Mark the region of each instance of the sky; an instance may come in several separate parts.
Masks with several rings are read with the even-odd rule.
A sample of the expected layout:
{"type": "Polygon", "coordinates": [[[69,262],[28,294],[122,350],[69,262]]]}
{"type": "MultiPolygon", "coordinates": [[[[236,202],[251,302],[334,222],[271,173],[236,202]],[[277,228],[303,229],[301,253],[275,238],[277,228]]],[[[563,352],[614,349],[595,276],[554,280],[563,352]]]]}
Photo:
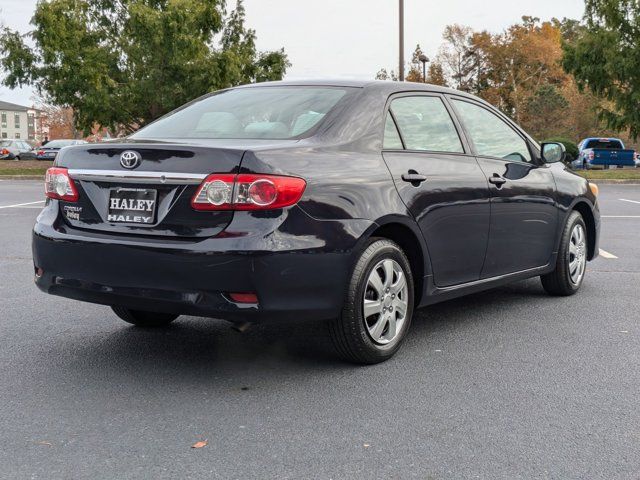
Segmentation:
{"type": "MultiPolygon", "coordinates": [[[[257,32],[257,45],[260,50],[270,50],[284,48],[292,64],[286,79],[337,78],[372,79],[380,68],[397,70],[398,56],[398,0],[244,0],[248,26],[257,32]]],[[[507,0],[405,0],[405,58],[409,58],[416,44],[420,44],[428,56],[434,57],[441,43],[441,37],[445,26],[454,23],[470,26],[477,30],[487,30],[497,33],[519,20],[523,15],[534,16],[546,20],[555,17],[581,18],[584,12],[584,0],[531,0],[527,1],[507,0]]],[[[0,23],[23,32],[29,31],[29,23],[37,0],[0,0],[0,23]]],[[[12,90],[0,85],[0,100],[26,105],[31,104],[32,91],[28,89],[12,90]]]]}

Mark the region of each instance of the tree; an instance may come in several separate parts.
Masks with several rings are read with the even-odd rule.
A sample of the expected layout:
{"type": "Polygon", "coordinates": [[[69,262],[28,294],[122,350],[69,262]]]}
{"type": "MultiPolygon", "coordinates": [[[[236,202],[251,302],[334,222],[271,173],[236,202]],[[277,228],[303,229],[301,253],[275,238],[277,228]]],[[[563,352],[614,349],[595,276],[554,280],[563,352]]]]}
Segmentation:
{"type": "Polygon", "coordinates": [[[476,60],[471,43],[473,31],[470,27],[454,24],[446,27],[443,36],[444,42],[440,49],[438,56],[438,62],[441,63],[448,73],[450,79],[450,83],[457,89],[470,92],[472,89],[474,70],[476,66],[476,60]]]}
{"type": "Polygon", "coordinates": [[[640,96],[640,25],[640,4],[634,0],[587,0],[585,17],[587,25],[563,45],[564,55],[562,64],[566,71],[574,76],[580,89],[589,91],[604,101],[599,109],[600,116],[606,123],[608,127],[617,130],[629,129],[634,139],[640,137],[640,108],[638,108],[640,96]]]}
{"type": "Polygon", "coordinates": [[[37,107],[41,110],[43,118],[46,118],[46,122],[48,126],[48,135],[50,139],[54,139],[61,138],[65,139],[76,138],[81,138],[81,132],[78,131],[76,127],[75,116],[73,110],[68,107],[62,107],[46,104],[42,104],[37,107]]]}
{"type": "Polygon", "coordinates": [[[24,36],[5,27],[0,38],[0,63],[7,72],[2,82],[11,88],[30,84],[50,103],[71,108],[75,114],[76,126],[87,133],[97,124],[119,130],[131,131],[159,117],[192,99],[211,91],[244,83],[281,79],[289,65],[284,50],[259,53],[255,45],[256,33],[244,25],[245,13],[242,2],[238,1],[236,9],[225,16],[224,0],[52,0],[38,3],[32,22],[34,30],[24,36]],[[24,37],[30,37],[36,48],[30,49],[24,37]]]}
{"type": "Polygon", "coordinates": [[[388,72],[386,68],[383,68],[377,72],[375,79],[378,80],[382,80],[387,81],[389,80],[394,81],[398,81],[398,77],[395,71],[388,72]]]}
{"type": "Polygon", "coordinates": [[[444,87],[448,86],[447,81],[442,64],[438,60],[434,60],[436,61],[431,62],[428,68],[427,73],[427,83],[435,85],[444,86],[444,87]]]}
{"type": "Polygon", "coordinates": [[[527,121],[527,127],[531,134],[538,138],[544,138],[558,133],[558,124],[569,106],[568,102],[555,85],[545,84],[539,87],[527,100],[523,114],[527,121]]]}
{"type": "Polygon", "coordinates": [[[423,83],[426,81],[423,75],[423,66],[420,60],[420,56],[424,53],[421,48],[419,44],[418,44],[412,55],[412,57],[409,66],[409,70],[406,76],[406,81],[412,82],[423,83]]]}

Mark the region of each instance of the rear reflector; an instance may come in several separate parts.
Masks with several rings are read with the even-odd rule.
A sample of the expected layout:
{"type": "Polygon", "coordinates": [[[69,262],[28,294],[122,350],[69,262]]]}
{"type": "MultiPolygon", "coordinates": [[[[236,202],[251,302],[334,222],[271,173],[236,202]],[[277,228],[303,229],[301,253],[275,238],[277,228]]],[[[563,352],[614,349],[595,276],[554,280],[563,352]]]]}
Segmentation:
{"type": "Polygon", "coordinates": [[[76,202],[78,199],[78,193],[75,185],[73,181],[69,176],[67,168],[52,167],[47,170],[45,178],[45,192],[46,196],[53,199],[57,199],[69,202],[76,202]]]}
{"type": "Polygon", "coordinates": [[[301,197],[306,187],[305,179],[294,177],[267,175],[245,174],[234,175],[230,174],[212,174],[205,179],[194,196],[191,203],[194,209],[207,211],[216,210],[267,210],[284,208],[296,204],[301,197]]]}
{"type": "Polygon", "coordinates": [[[258,304],[258,299],[256,293],[229,293],[229,297],[233,302],[247,304],[258,304]]]}

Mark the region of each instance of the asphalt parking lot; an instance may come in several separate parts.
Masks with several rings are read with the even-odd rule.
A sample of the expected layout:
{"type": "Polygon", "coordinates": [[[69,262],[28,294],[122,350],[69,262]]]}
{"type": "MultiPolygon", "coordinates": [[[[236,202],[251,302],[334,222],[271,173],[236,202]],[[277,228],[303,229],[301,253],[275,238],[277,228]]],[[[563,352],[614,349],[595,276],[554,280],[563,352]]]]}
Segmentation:
{"type": "Polygon", "coordinates": [[[0,180],[0,478],[70,479],[101,478],[340,479],[344,478],[497,479],[621,479],[640,478],[640,185],[601,185],[602,234],[600,247],[610,254],[590,264],[582,292],[571,298],[549,298],[536,280],[523,282],[420,310],[403,349],[390,362],[372,367],[357,367],[340,362],[332,353],[323,326],[261,326],[240,334],[221,321],[184,317],[165,331],[144,331],[125,325],[108,308],[45,295],[33,285],[29,235],[43,196],[41,182],[0,180]],[[190,445],[206,439],[206,447],[194,450],[190,445]]]}

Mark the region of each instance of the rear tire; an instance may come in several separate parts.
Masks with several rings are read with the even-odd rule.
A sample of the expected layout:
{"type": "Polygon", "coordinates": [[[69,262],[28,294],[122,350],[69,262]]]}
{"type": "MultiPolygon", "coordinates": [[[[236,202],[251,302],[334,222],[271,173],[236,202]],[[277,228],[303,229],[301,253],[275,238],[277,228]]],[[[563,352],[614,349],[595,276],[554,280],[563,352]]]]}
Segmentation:
{"type": "Polygon", "coordinates": [[[387,239],[371,239],[357,261],[350,278],[345,294],[345,303],[340,317],[329,322],[330,332],[334,346],[342,357],[349,361],[360,364],[375,364],[391,358],[398,350],[410,327],[414,305],[414,285],[409,260],[397,244],[387,239]]]}
{"type": "Polygon", "coordinates": [[[120,318],[126,322],[140,327],[151,328],[163,327],[168,325],[176,319],[179,315],[164,313],[134,310],[121,306],[111,306],[113,312],[120,318]]]}
{"type": "Polygon", "coordinates": [[[586,271],[587,253],[587,229],[580,212],[572,211],[567,220],[563,233],[554,272],[541,276],[542,287],[551,295],[558,296],[569,296],[575,294],[581,287],[586,271]]]}

